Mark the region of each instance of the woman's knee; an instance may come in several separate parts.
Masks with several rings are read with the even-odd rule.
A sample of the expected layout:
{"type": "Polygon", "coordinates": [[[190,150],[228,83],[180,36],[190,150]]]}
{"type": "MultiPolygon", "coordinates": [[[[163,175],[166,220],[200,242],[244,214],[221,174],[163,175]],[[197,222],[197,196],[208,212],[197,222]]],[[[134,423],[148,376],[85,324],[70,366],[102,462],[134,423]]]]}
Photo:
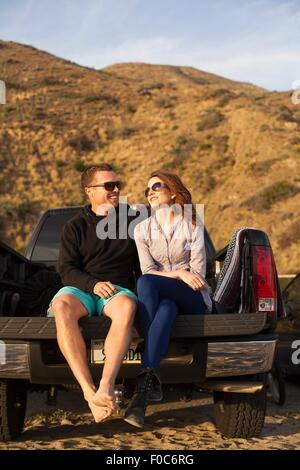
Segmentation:
{"type": "Polygon", "coordinates": [[[165,298],[160,301],[159,310],[160,315],[169,316],[167,317],[173,318],[177,316],[178,311],[178,307],[176,303],[172,300],[165,298]]]}

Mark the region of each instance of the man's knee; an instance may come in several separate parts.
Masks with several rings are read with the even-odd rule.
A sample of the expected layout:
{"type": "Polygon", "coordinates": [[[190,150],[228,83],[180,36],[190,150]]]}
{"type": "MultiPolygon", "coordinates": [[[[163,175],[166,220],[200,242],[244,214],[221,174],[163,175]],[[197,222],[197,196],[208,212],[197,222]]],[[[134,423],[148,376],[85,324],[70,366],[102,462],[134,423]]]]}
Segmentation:
{"type": "Polygon", "coordinates": [[[51,309],[54,315],[55,319],[59,322],[66,323],[77,322],[81,317],[86,315],[85,314],[84,310],[81,305],[79,305],[75,302],[64,299],[57,298],[59,299],[54,300],[51,305],[51,309]]]}
{"type": "Polygon", "coordinates": [[[122,296],[121,307],[119,310],[115,312],[115,314],[112,319],[115,323],[123,327],[130,326],[133,324],[137,308],[137,304],[135,300],[127,296],[122,296]]]}

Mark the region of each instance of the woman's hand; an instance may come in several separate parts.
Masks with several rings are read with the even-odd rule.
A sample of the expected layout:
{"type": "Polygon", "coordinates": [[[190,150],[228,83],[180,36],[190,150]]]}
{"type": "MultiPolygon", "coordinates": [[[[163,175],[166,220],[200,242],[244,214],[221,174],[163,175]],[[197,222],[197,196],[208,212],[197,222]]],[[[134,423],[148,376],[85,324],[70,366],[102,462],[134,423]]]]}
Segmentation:
{"type": "Polygon", "coordinates": [[[100,281],[94,286],[93,293],[101,297],[102,298],[109,298],[109,297],[117,292],[117,290],[114,285],[110,282],[109,281],[101,282],[100,281]]]}
{"type": "Polygon", "coordinates": [[[199,275],[197,275],[189,271],[181,270],[177,272],[178,278],[190,286],[193,290],[198,291],[204,288],[206,284],[205,280],[199,275]]]}

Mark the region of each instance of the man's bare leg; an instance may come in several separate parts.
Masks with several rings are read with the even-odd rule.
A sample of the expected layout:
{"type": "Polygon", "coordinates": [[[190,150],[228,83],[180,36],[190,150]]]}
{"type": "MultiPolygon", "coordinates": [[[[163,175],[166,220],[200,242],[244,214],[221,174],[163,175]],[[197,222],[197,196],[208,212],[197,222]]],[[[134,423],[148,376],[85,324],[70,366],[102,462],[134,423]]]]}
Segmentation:
{"type": "Polygon", "coordinates": [[[100,383],[99,388],[92,400],[97,406],[106,406],[116,408],[114,392],[115,382],[118,373],[123,360],[124,356],[128,350],[132,336],[132,329],[137,306],[136,302],[128,296],[118,295],[110,300],[105,306],[103,310],[103,314],[109,317],[112,321],[110,328],[105,341],[105,354],[106,358],[100,383]]]}
{"type": "Polygon", "coordinates": [[[77,298],[71,294],[63,294],[52,302],[51,307],[55,317],[57,332],[57,338],[58,344],[71,369],[81,388],[85,399],[88,403],[96,422],[100,422],[112,414],[112,410],[104,406],[95,406],[92,400],[96,390],[87,362],[87,355],[86,346],[78,324],[79,319],[88,315],[87,310],[77,298]]]}

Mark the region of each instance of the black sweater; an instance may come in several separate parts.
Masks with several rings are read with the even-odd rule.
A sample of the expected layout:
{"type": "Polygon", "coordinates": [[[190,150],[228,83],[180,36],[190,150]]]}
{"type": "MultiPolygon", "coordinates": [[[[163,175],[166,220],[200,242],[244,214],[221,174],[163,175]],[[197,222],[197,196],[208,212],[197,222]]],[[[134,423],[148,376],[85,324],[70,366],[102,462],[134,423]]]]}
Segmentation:
{"type": "MultiPolygon", "coordinates": [[[[76,287],[86,292],[93,293],[93,288],[98,281],[108,281],[133,290],[135,286],[135,281],[141,273],[139,263],[135,242],[128,235],[126,239],[119,238],[119,228],[121,224],[119,217],[121,204],[116,210],[116,239],[107,238],[103,240],[98,238],[96,232],[97,224],[107,218],[106,216],[97,216],[91,209],[91,205],[86,205],[70,220],[65,225],[62,232],[61,243],[59,257],[58,270],[64,285],[76,287]]],[[[134,221],[135,217],[127,215],[125,219],[128,227],[130,222],[134,221]]],[[[122,207],[126,214],[129,207],[123,205],[122,207]]],[[[122,222],[122,228],[127,235],[125,224],[122,222]]]]}

